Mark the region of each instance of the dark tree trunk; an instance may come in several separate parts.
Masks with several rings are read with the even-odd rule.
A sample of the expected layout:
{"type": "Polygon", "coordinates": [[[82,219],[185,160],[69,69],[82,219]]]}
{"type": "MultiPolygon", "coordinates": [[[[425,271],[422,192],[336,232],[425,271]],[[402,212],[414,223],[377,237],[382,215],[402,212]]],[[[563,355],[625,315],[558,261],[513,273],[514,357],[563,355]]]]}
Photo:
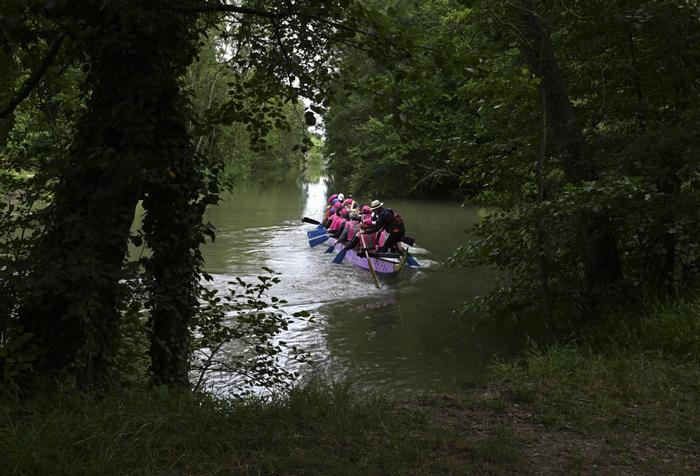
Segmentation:
{"type": "MultiPolygon", "coordinates": [[[[193,163],[193,156],[188,156],[179,164],[173,164],[175,176],[172,180],[151,187],[144,202],[146,213],[144,225],[148,243],[154,254],[145,262],[149,276],[150,302],[152,331],[150,348],[152,377],[154,384],[185,388],[189,385],[188,377],[190,350],[190,337],[189,326],[198,306],[200,267],[202,260],[198,248],[201,242],[201,219],[204,207],[197,204],[198,189],[187,187],[184,182],[191,180],[196,173],[189,165],[193,163]],[[185,180],[177,179],[183,175],[185,180]]],[[[188,143],[182,145],[186,151],[188,143]]]]}
{"type": "Polygon", "coordinates": [[[172,115],[181,105],[178,77],[191,59],[191,51],[182,52],[181,41],[190,41],[187,36],[177,37],[183,15],[165,13],[155,4],[131,0],[108,6],[87,2],[79,4],[67,14],[74,21],[89,25],[84,37],[76,39],[90,59],[91,70],[87,79],[89,98],[87,111],[80,121],[68,164],[58,164],[59,173],[53,202],[47,212],[46,230],[32,256],[33,270],[27,283],[28,291],[20,315],[20,323],[37,338],[41,352],[37,365],[38,370],[45,373],[70,372],[88,384],[104,379],[111,359],[120,316],[121,293],[120,282],[125,276],[123,267],[135,209],[145,183],[153,180],[154,174],[168,175],[168,168],[157,169],[163,155],[173,151],[170,131],[174,119],[184,124],[181,114],[172,115]]]}
{"type": "MultiPolygon", "coordinates": [[[[653,259],[650,270],[652,274],[651,280],[655,285],[658,295],[664,297],[671,297],[677,288],[675,279],[677,242],[675,234],[668,231],[676,227],[676,219],[673,209],[668,205],[664,207],[669,214],[657,220],[663,231],[656,236],[652,236],[652,243],[658,243],[658,248],[652,252],[653,259]]],[[[668,162],[665,176],[657,179],[657,189],[663,196],[674,197],[680,194],[681,183],[676,172],[679,168],[680,158],[670,150],[665,157],[668,162]]]]}
{"type": "MultiPolygon", "coordinates": [[[[575,185],[596,179],[596,171],[593,163],[586,151],[586,142],[575,116],[558,62],[554,55],[546,25],[536,11],[531,1],[527,0],[519,7],[514,7],[514,16],[518,20],[522,53],[531,71],[541,79],[541,92],[544,96],[545,112],[553,143],[558,149],[562,167],[567,181],[575,185]]],[[[580,217],[583,246],[583,260],[588,296],[595,310],[601,297],[610,291],[617,290],[621,287],[623,277],[617,244],[608,219],[605,215],[589,213],[580,217]]]]}
{"type": "Polygon", "coordinates": [[[204,241],[202,219],[205,209],[205,165],[202,157],[195,152],[188,129],[189,100],[183,92],[180,79],[196,53],[195,34],[191,26],[192,17],[176,14],[169,26],[170,44],[180,55],[165,74],[163,83],[159,87],[163,112],[158,118],[159,131],[158,148],[154,151],[149,178],[144,187],[144,204],[145,212],[143,228],[147,244],[153,254],[144,261],[147,274],[151,320],[151,333],[150,352],[153,383],[184,389],[189,387],[188,375],[190,352],[190,323],[198,308],[202,259],[199,247],[204,241]]]}

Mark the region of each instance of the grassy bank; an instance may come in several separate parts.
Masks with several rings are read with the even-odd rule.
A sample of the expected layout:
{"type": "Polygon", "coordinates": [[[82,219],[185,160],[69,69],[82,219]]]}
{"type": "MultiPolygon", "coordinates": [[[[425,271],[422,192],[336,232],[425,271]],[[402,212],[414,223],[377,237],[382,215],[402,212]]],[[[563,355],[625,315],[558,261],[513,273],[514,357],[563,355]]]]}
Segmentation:
{"type": "Polygon", "coordinates": [[[698,305],[690,304],[659,310],[646,317],[622,317],[574,344],[535,350],[520,362],[494,364],[492,379],[486,387],[461,395],[430,397],[412,401],[394,401],[389,398],[355,393],[346,386],[310,385],[267,403],[256,401],[218,401],[203,397],[171,395],[142,390],[116,392],[99,397],[69,392],[36,392],[32,398],[18,398],[6,393],[0,397],[0,474],[517,474],[696,474],[700,464],[700,327],[698,305]]]}
{"type": "Polygon", "coordinates": [[[696,303],[683,303],[670,308],[659,307],[642,316],[621,315],[610,318],[606,325],[598,327],[576,343],[534,350],[522,362],[494,364],[490,388],[490,404],[495,408],[512,408],[515,403],[528,410],[550,432],[559,433],[560,462],[573,470],[584,471],[604,467],[609,473],[650,474],[697,474],[700,469],[700,320],[700,305],[696,303]]]}
{"type": "Polygon", "coordinates": [[[458,435],[443,432],[433,427],[426,413],[402,408],[386,399],[353,394],[346,386],[328,387],[310,386],[268,403],[249,400],[242,402],[217,402],[212,399],[162,395],[151,392],[138,392],[100,398],[65,394],[49,398],[36,397],[22,403],[15,399],[5,397],[0,415],[0,474],[348,474],[423,474],[454,471],[454,462],[442,456],[452,452],[449,447],[461,444],[458,435]]]}

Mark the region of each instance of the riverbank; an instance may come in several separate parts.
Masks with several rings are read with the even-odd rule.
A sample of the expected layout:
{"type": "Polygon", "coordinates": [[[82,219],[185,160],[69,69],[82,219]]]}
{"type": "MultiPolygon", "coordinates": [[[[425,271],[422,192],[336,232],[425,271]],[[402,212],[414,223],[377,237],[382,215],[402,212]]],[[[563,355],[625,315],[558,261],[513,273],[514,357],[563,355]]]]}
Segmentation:
{"type": "Polygon", "coordinates": [[[355,393],[349,386],[312,384],[266,403],[259,401],[217,401],[201,396],[183,396],[142,390],[116,391],[100,397],[82,395],[66,390],[60,393],[36,392],[32,398],[20,399],[4,393],[0,407],[0,474],[500,474],[696,474],[700,461],[698,450],[700,438],[700,306],[692,304],[659,311],[634,323],[622,319],[606,330],[600,330],[581,343],[533,351],[522,362],[494,364],[489,384],[468,393],[396,402],[387,397],[355,393]]]}

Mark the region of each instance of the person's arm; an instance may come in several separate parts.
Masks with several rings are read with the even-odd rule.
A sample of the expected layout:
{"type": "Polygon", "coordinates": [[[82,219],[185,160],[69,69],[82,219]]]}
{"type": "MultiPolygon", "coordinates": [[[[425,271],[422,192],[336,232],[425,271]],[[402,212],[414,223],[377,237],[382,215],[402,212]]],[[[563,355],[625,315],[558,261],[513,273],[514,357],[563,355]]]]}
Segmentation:
{"type": "Polygon", "coordinates": [[[344,232],[347,225],[347,221],[343,222],[341,222],[341,223],[337,228],[337,229],[329,233],[330,237],[337,238],[342,235],[343,231],[344,232]]]}
{"type": "Polygon", "coordinates": [[[347,243],[344,247],[344,251],[345,249],[346,251],[356,247],[359,242],[359,234],[360,233],[356,234],[354,238],[347,243]]]}
{"type": "Polygon", "coordinates": [[[346,221],[343,228],[342,232],[340,233],[338,238],[337,243],[343,243],[347,241],[348,239],[348,235],[352,226],[352,222],[350,221],[346,221]]]}
{"type": "Polygon", "coordinates": [[[369,227],[366,231],[375,233],[383,229],[388,223],[390,218],[388,210],[383,210],[377,217],[376,223],[369,227]]]}

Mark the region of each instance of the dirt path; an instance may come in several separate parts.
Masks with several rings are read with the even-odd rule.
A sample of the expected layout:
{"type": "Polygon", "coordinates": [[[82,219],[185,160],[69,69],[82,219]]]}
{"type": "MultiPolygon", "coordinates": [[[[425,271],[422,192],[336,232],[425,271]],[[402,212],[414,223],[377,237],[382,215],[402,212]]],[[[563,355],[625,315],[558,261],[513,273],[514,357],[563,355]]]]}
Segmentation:
{"type": "MultiPolygon", "coordinates": [[[[475,459],[479,460],[478,466],[486,474],[602,474],[619,475],[700,474],[700,460],[697,447],[657,439],[654,435],[641,433],[626,428],[622,420],[618,426],[602,431],[581,431],[563,422],[550,423],[544,421],[526,402],[520,402],[507,392],[481,390],[466,396],[445,396],[417,402],[402,402],[405,407],[424,412],[436,426],[458,437],[450,439],[449,458],[463,459],[465,468],[474,468],[475,459]]],[[[643,411],[631,407],[628,418],[644,418],[643,411]]]]}

